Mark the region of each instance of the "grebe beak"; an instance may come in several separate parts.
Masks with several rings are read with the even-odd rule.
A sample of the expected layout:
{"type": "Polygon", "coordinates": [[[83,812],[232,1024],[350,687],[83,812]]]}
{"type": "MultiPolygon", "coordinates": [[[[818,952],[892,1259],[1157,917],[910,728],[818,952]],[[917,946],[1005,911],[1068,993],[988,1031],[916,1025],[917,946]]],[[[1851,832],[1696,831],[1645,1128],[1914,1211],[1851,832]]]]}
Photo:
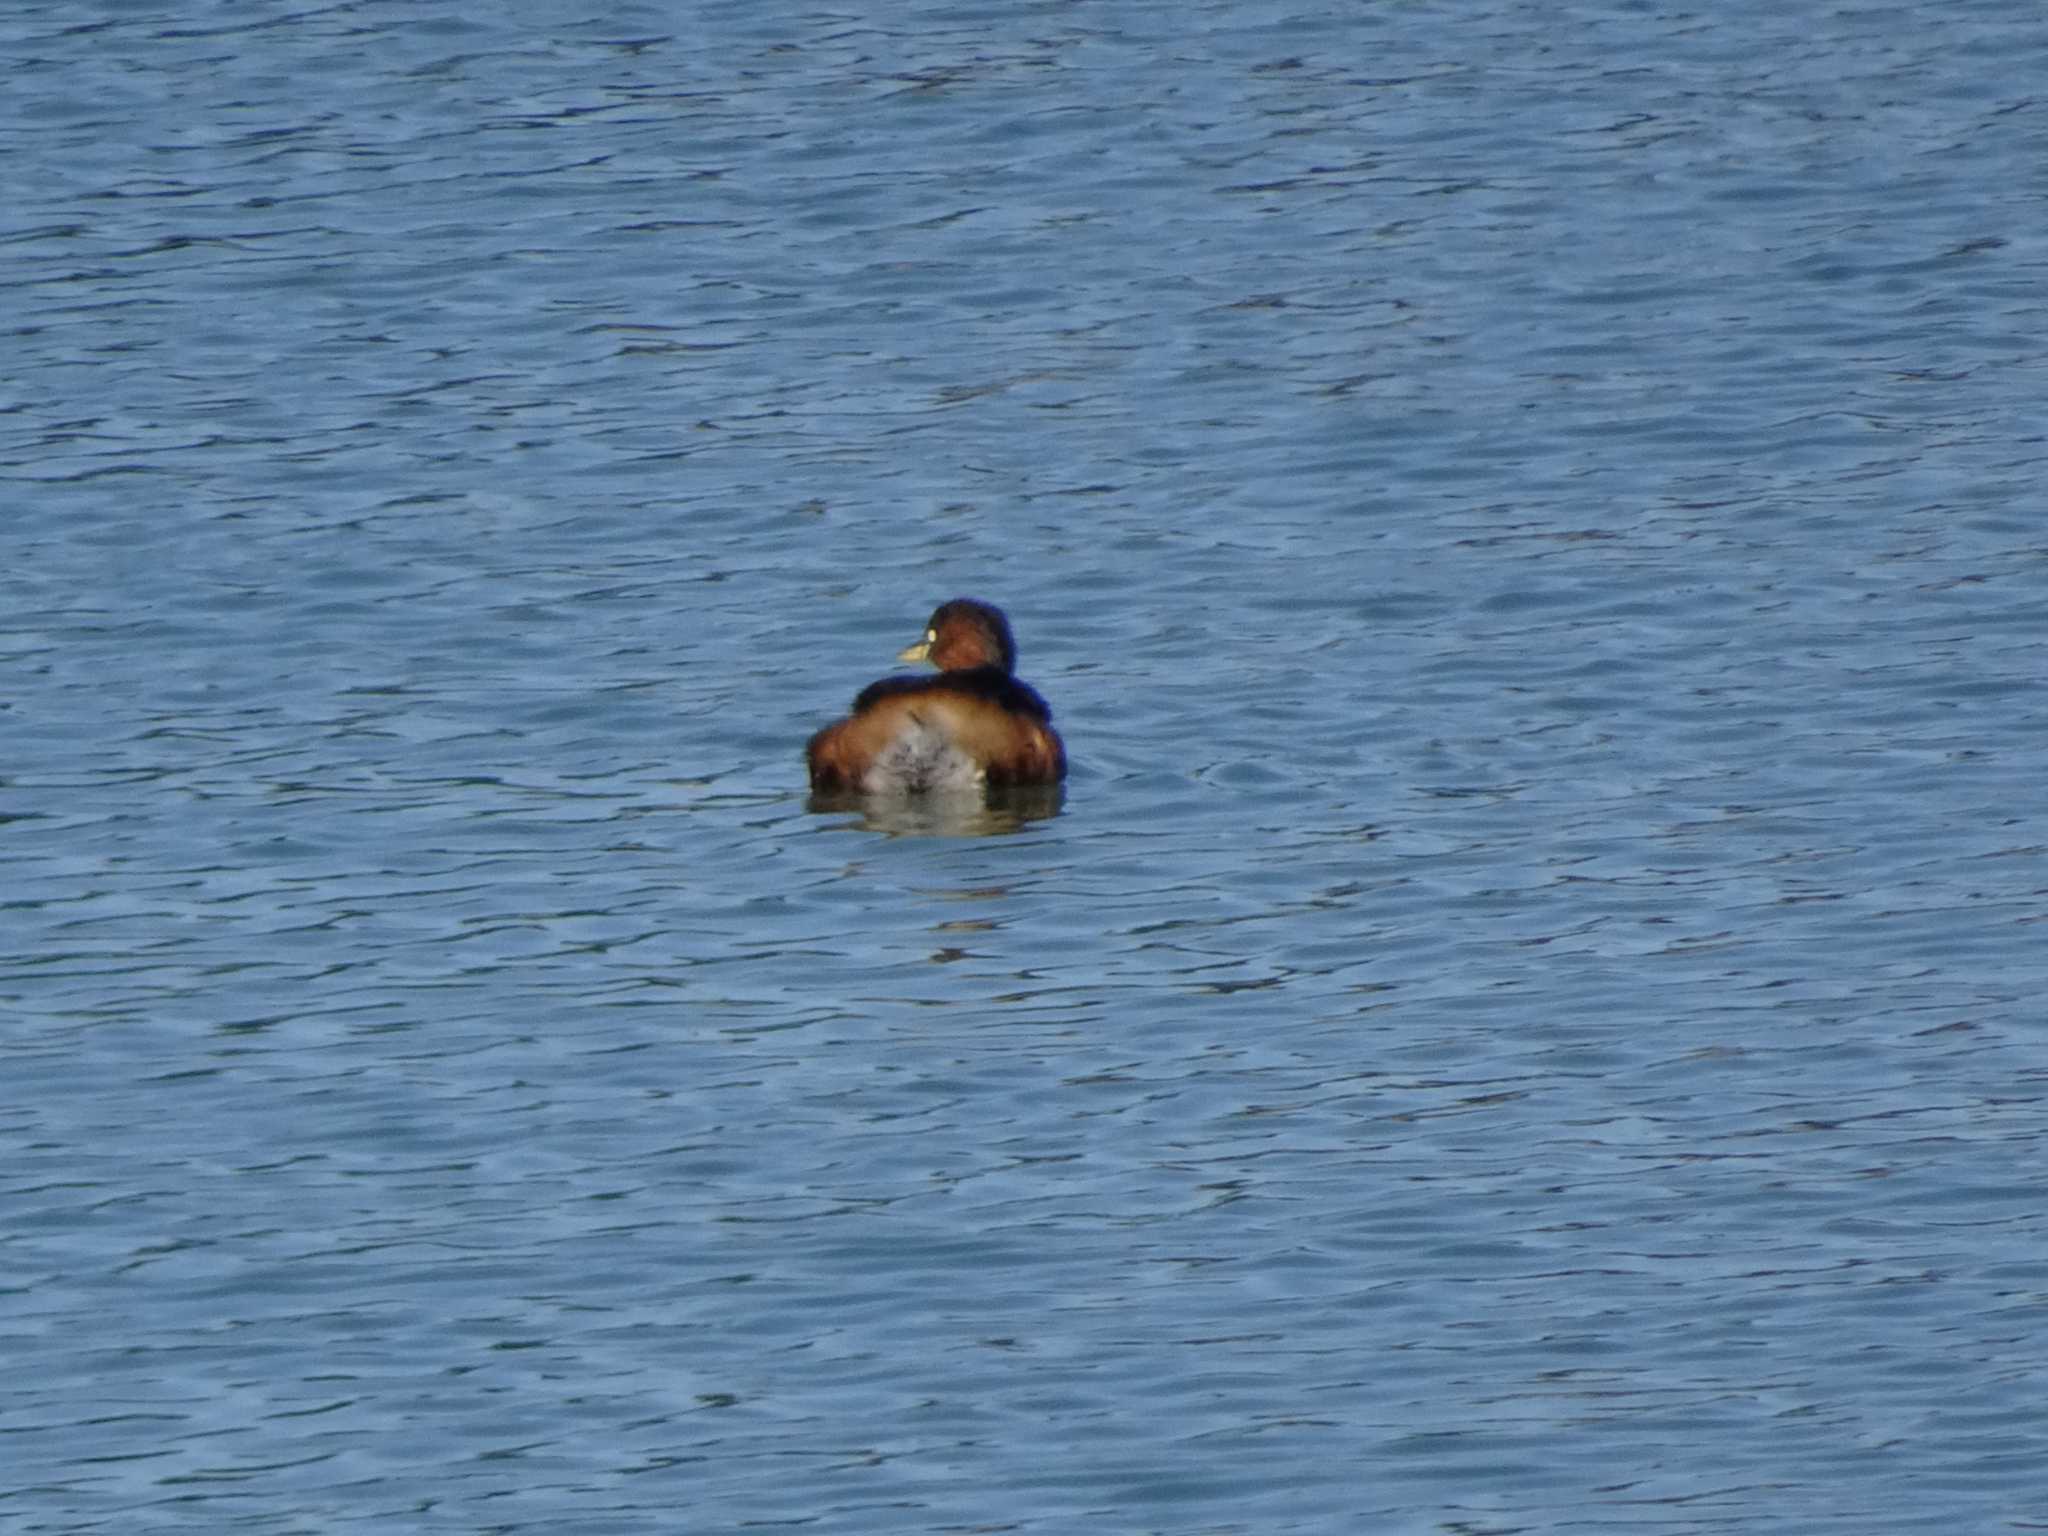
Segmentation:
{"type": "Polygon", "coordinates": [[[920,641],[898,653],[896,660],[904,662],[924,662],[928,660],[936,638],[936,631],[928,629],[920,641]]]}

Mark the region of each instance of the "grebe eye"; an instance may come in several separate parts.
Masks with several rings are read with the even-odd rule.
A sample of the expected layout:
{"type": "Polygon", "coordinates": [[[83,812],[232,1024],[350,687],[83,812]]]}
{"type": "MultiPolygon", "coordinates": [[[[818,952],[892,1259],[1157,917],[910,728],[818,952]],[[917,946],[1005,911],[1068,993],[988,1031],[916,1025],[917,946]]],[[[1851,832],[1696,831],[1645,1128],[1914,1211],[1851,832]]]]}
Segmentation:
{"type": "Polygon", "coordinates": [[[924,636],[925,643],[935,643],[937,638],[937,633],[935,628],[928,628],[924,636]]]}

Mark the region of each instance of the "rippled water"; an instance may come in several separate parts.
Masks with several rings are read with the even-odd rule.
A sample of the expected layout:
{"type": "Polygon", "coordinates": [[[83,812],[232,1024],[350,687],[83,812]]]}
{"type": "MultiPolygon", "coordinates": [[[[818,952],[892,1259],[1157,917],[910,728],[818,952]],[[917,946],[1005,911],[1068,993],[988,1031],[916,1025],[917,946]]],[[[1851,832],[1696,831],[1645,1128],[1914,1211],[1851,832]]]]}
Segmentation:
{"type": "Polygon", "coordinates": [[[7,14],[0,430],[0,1346],[0,1523],[17,1530],[1958,1531],[2048,1520],[2044,789],[2042,22],[2025,4],[1787,12],[1748,3],[1683,16],[1630,7],[918,6],[884,18],[726,6],[460,14],[382,4],[7,14]],[[799,749],[956,592],[1004,602],[1076,764],[1063,801],[977,822],[809,802],[799,749]]]}

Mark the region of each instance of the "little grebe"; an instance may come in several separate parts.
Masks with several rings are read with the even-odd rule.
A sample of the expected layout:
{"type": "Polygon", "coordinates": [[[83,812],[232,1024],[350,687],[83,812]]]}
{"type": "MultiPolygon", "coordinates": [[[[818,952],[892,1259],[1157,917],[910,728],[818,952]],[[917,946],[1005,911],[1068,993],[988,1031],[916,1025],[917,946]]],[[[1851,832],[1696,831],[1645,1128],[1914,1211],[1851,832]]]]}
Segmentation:
{"type": "Polygon", "coordinates": [[[1012,676],[1017,651],[1007,618],[991,604],[955,598],[933,612],[921,641],[900,653],[899,661],[930,661],[940,669],[937,675],[897,675],[872,683],[856,697],[851,715],[817,732],[807,744],[812,789],[881,793],[1057,783],[1067,772],[1063,742],[1050,724],[1051,710],[1036,690],[1012,676]]]}

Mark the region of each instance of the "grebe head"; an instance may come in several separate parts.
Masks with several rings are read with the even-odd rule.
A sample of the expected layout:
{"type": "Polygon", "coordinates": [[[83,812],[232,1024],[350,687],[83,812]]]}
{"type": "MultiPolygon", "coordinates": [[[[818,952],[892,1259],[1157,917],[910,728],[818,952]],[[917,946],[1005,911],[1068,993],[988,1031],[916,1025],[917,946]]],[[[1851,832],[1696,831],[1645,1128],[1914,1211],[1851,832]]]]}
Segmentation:
{"type": "Polygon", "coordinates": [[[996,667],[1005,673],[1014,673],[1017,651],[1008,620],[997,607],[977,600],[961,598],[945,602],[934,611],[920,641],[899,653],[898,660],[914,662],[928,661],[944,671],[963,670],[986,666],[996,667]]]}

